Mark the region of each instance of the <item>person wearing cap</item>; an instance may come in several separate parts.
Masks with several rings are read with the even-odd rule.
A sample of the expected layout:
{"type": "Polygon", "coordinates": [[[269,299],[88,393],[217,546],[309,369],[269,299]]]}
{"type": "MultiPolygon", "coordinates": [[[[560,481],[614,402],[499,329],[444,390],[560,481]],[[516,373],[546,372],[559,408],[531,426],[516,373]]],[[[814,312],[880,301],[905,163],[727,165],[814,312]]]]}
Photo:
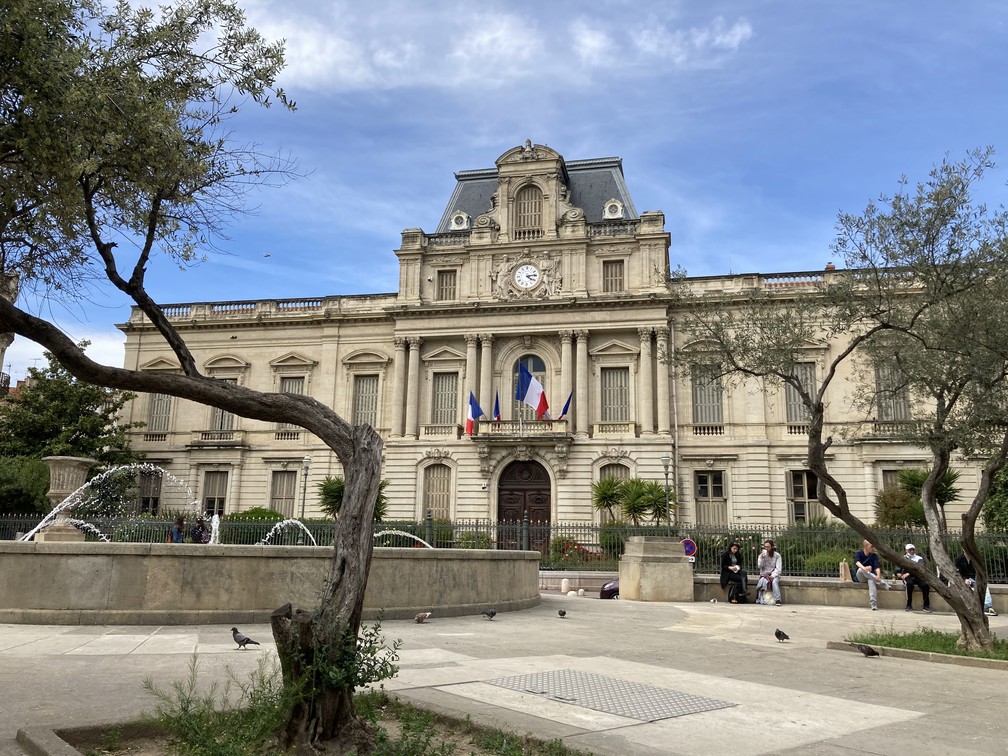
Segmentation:
{"type": "MultiPolygon", "coordinates": [[[[925,581],[912,575],[909,571],[898,569],[895,578],[903,580],[906,588],[906,611],[911,613],[914,587],[919,587],[923,597],[923,605],[922,612],[927,613],[932,613],[930,606],[930,587],[925,581]]],[[[924,557],[916,553],[916,548],[914,544],[908,542],[905,546],[905,557],[919,565],[923,569],[927,568],[924,557]]]]}

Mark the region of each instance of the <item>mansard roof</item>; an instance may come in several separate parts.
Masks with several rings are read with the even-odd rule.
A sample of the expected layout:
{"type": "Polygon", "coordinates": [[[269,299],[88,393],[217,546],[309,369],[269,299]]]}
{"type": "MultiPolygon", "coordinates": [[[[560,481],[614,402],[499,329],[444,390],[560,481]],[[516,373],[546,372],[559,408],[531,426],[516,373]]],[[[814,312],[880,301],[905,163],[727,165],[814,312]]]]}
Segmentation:
{"type": "MultiPolygon", "coordinates": [[[[610,199],[618,199],[624,206],[624,220],[637,220],[639,217],[624,179],[621,157],[604,157],[565,162],[571,204],[584,210],[587,223],[603,222],[603,207],[610,199]]],[[[435,233],[446,233],[452,230],[450,217],[458,211],[463,211],[473,218],[491,209],[491,197],[498,187],[498,168],[461,171],[455,174],[457,184],[435,233]]]]}

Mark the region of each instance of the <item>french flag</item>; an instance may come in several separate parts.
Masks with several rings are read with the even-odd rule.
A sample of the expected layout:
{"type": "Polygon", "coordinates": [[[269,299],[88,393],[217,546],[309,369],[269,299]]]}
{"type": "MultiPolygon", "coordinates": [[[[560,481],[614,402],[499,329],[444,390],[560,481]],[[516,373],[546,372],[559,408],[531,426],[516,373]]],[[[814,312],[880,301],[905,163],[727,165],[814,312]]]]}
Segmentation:
{"type": "Polygon", "coordinates": [[[548,403],[541,384],[528,370],[523,364],[519,363],[519,372],[518,385],[516,390],[515,399],[531,407],[535,410],[537,420],[541,420],[548,412],[548,403]]]}
{"type": "Polygon", "coordinates": [[[499,392],[495,391],[495,399],[493,415],[493,421],[499,423],[501,420],[501,416],[499,402],[499,392]]]}
{"type": "Polygon", "coordinates": [[[556,420],[562,420],[567,414],[569,410],[572,399],[573,393],[573,389],[567,399],[560,414],[556,420]]]}
{"type": "Polygon", "coordinates": [[[485,414],[478,404],[472,390],[470,394],[465,427],[465,434],[470,436],[474,434],[475,420],[485,414]]]}

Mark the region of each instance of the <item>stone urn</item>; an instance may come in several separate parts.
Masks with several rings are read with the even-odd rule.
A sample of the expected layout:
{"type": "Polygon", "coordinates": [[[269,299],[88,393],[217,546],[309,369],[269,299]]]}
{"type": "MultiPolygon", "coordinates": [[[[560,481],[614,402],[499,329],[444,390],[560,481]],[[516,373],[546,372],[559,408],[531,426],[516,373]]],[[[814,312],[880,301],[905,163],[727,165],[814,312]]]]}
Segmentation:
{"type": "MultiPolygon", "coordinates": [[[[95,459],[64,456],[52,456],[43,458],[49,469],[50,475],[50,487],[46,495],[54,509],[64,502],[69,495],[85,484],[88,471],[97,463],[95,459]]],[[[59,512],[51,524],[47,526],[35,535],[35,541],[85,541],[85,534],[68,522],[64,512],[59,512]]]]}

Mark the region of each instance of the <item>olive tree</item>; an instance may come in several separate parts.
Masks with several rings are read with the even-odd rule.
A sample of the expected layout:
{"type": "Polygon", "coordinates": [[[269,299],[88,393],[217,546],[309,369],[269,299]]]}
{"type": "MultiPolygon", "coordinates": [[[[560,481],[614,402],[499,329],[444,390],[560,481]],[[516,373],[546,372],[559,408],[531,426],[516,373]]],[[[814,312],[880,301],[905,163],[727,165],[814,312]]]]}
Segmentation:
{"type": "Polygon", "coordinates": [[[840,213],[833,248],[844,264],[841,270],[827,271],[819,283],[800,282],[778,287],[757,287],[731,295],[694,292],[683,278],[672,285],[687,305],[677,327],[693,348],[676,352],[677,367],[685,371],[697,364],[741,390],[764,391],[789,386],[806,411],[808,468],[818,477],[818,500],[826,509],[876,545],[881,556],[925,581],[948,602],[961,621],[960,646],[991,649],[992,640],[982,603],[987,574],[975,540],[975,524],[992,479],[1008,458],[1008,321],[1002,316],[1008,306],[1008,220],[1003,209],[992,211],[972,199],[971,189],[992,165],[992,150],[974,151],[961,161],[943,160],[916,186],[901,179],[899,191],[869,204],[861,214],[840,213]],[[851,511],[845,484],[833,471],[830,459],[841,406],[861,407],[866,414],[897,397],[905,398],[910,414],[887,423],[886,435],[929,450],[932,466],[921,487],[930,551],[944,576],[956,574],[946,548],[949,537],[938,495],[953,453],[985,458],[978,492],[961,518],[961,547],[977,567],[978,592],[973,593],[958,579],[945,583],[883,542],[872,528],[851,511]],[[820,382],[812,382],[800,367],[808,348],[822,351],[824,366],[820,382]]]}
{"type": "Polygon", "coordinates": [[[352,701],[353,687],[363,682],[357,656],[363,598],[372,556],[373,509],[379,492],[381,440],[371,426],[352,427],[329,407],[308,396],[262,392],[212,379],[200,373],[190,348],[148,292],[147,276],[157,255],[180,267],[196,264],[226,219],[243,211],[246,193],[261,183],[289,181],[297,167],[234,139],[231,120],[245,106],[294,105],[275,83],[284,61],[283,44],[268,41],[248,25],[234,0],[181,0],[152,11],[122,1],[108,10],[96,0],[7,0],[0,9],[0,264],[3,275],[19,279],[23,300],[27,291],[62,300],[100,295],[101,287],[112,286],[128,295],[159,332],[179,363],[178,374],[149,373],[97,364],[59,326],[0,296],[0,333],[12,333],[43,345],[75,379],[119,390],[170,394],[263,421],[299,424],[335,451],[345,472],[345,494],[335,533],[332,569],[318,607],[307,611],[283,606],[272,619],[285,682],[298,695],[280,744],[302,746],[361,730],[352,701]]]}

